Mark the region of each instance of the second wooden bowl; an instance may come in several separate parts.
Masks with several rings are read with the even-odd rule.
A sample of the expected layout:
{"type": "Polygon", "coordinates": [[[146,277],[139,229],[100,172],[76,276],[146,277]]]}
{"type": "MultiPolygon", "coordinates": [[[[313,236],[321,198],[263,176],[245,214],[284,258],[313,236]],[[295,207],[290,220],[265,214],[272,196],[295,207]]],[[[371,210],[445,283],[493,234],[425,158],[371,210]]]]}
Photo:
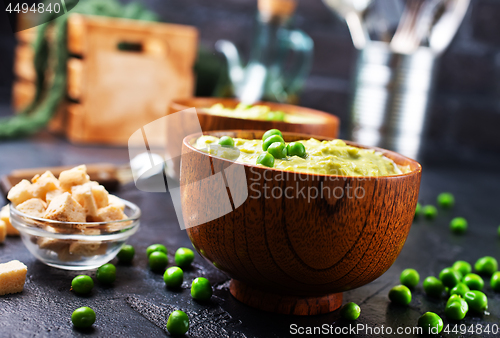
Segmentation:
{"type": "MultiPolygon", "coordinates": [[[[201,134],[195,134],[184,138],[180,182],[182,210],[187,233],[197,251],[215,266],[232,277],[230,291],[237,299],[251,306],[273,312],[302,315],[309,315],[335,311],[342,303],[342,292],[367,284],[382,275],[395,261],[404,244],[412,223],[420,186],[421,166],[415,161],[393,152],[373,147],[400,166],[409,166],[409,172],[395,176],[365,177],[321,175],[296,173],[239,163],[216,157],[195,149],[192,145],[201,134]],[[247,198],[238,200],[237,193],[247,189],[247,198]],[[239,178],[232,177],[238,172],[239,178]]],[[[220,137],[224,135],[249,139],[261,139],[263,131],[225,131],[204,133],[220,137]]],[[[283,133],[285,141],[290,142],[310,137],[302,134],[283,133]]]]}

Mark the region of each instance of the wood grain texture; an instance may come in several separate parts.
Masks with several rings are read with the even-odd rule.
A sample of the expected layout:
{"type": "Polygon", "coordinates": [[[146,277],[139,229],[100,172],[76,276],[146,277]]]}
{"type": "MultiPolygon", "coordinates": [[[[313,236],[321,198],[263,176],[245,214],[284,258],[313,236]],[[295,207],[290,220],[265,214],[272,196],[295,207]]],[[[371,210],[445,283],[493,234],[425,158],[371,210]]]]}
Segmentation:
{"type": "MultiPolygon", "coordinates": [[[[193,135],[184,138],[181,166],[181,200],[184,219],[188,234],[195,248],[210,262],[236,280],[252,289],[260,290],[265,293],[306,298],[319,297],[342,292],[367,284],[380,276],[393,264],[404,244],[413,220],[421,180],[421,166],[415,161],[393,152],[373,147],[395,161],[398,165],[409,166],[410,172],[405,174],[380,177],[365,177],[318,175],[287,172],[256,166],[233,163],[227,160],[210,156],[189,146],[201,135],[193,135]],[[230,166],[243,166],[247,181],[239,183],[248,187],[248,197],[243,204],[223,216],[196,226],[203,211],[199,208],[208,197],[215,209],[231,191],[231,185],[227,188],[206,179],[218,172],[227,171],[230,166]],[[314,198],[315,191],[324,193],[314,198]],[[207,168],[207,157],[212,165],[207,168]]],[[[263,132],[250,131],[206,132],[215,136],[226,135],[251,139],[261,137],[263,132]]],[[[307,138],[307,134],[283,133],[287,142],[307,138]]],[[[237,298],[251,305],[259,302],[245,301],[245,296],[237,298]]],[[[359,146],[351,142],[346,143],[359,146]]]]}
{"type": "MultiPolygon", "coordinates": [[[[164,116],[172,99],[192,96],[194,84],[193,66],[197,49],[197,31],[194,27],[122,19],[72,14],[68,20],[68,48],[71,53],[82,57],[82,60],[71,58],[68,64],[68,92],[71,98],[79,101],[79,108],[70,110],[68,116],[68,137],[71,141],[79,143],[101,143],[123,145],[127,144],[129,137],[138,129],[164,116]],[[140,49],[132,51],[118,49],[122,44],[133,44],[140,49]]],[[[164,144],[164,135],[160,132],[152,134],[158,137],[147,140],[152,144],[164,144]]]]}

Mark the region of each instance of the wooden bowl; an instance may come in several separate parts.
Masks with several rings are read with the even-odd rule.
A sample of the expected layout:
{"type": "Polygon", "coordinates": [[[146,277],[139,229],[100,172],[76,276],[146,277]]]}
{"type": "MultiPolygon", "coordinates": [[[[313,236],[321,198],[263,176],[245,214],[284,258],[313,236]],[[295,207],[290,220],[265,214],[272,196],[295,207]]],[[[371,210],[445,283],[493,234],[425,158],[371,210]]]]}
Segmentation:
{"type": "MultiPolygon", "coordinates": [[[[272,312],[300,315],[312,315],[334,311],[342,304],[342,292],[367,284],[380,276],[394,263],[404,244],[412,224],[420,186],[421,167],[418,162],[391,151],[375,148],[397,164],[411,168],[408,173],[390,176],[372,177],[339,176],[296,173],[239,163],[211,156],[192,147],[192,143],[202,134],[194,134],[184,138],[180,183],[183,216],[188,235],[197,251],[209,261],[232,278],[230,292],[239,300],[253,307],[272,312]],[[248,196],[242,204],[232,202],[233,209],[223,216],[203,223],[199,219],[213,207],[224,213],[222,202],[238,188],[248,187],[248,196]],[[233,169],[244,170],[246,178],[237,182],[229,177],[233,169]],[[225,173],[224,183],[206,180],[219,173],[225,173]],[[324,195],[313,199],[314,190],[324,195]]],[[[249,139],[261,138],[263,131],[215,131],[204,134],[219,136],[225,135],[249,139]]],[[[289,142],[310,137],[303,134],[283,133],[285,141],[289,142]]],[[[351,142],[345,143],[365,148],[351,142]]]]}
{"type": "MultiPolygon", "coordinates": [[[[268,106],[273,110],[280,110],[292,115],[313,116],[317,120],[313,123],[301,124],[276,121],[270,121],[252,120],[213,115],[205,112],[201,109],[197,109],[196,112],[201,127],[201,131],[205,132],[217,130],[261,130],[278,129],[284,132],[297,132],[307,134],[334,138],[338,137],[339,127],[340,123],[338,117],[324,112],[307,108],[291,105],[267,102],[256,102],[259,104],[268,106]]],[[[167,126],[167,149],[168,155],[171,159],[168,166],[171,167],[169,176],[175,179],[179,179],[180,163],[178,158],[184,136],[194,133],[197,124],[193,122],[193,116],[191,115],[167,126]],[[173,153],[169,152],[173,149],[173,153]]],[[[169,107],[168,115],[191,108],[208,108],[217,103],[222,103],[225,107],[234,108],[241,102],[235,99],[219,98],[188,98],[173,101],[169,107]]]]}
{"type": "MultiPolygon", "coordinates": [[[[263,105],[268,106],[274,111],[282,111],[288,114],[311,117],[314,116],[316,120],[314,123],[291,123],[279,121],[270,121],[252,120],[213,115],[198,109],[197,114],[200,121],[201,128],[203,132],[218,130],[261,130],[278,129],[284,132],[295,132],[334,138],[338,137],[340,122],[336,116],[320,111],[303,107],[285,104],[268,102],[258,102],[254,105],[263,105]]],[[[169,113],[172,113],[190,108],[209,108],[218,103],[222,103],[225,107],[234,108],[241,102],[235,99],[221,98],[193,98],[175,100],[170,104],[169,113]]]]}

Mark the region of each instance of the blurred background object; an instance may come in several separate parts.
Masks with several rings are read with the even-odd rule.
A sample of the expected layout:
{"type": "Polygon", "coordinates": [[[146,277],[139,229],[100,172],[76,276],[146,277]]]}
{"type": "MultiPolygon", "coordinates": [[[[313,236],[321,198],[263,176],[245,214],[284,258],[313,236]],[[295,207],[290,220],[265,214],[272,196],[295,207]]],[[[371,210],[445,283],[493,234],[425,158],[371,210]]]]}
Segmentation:
{"type": "Polygon", "coordinates": [[[234,44],[226,40],[218,40],[215,47],[226,56],[228,67],[228,74],[231,81],[231,88],[234,95],[244,103],[251,104],[259,100],[292,103],[298,103],[298,95],[310,70],[313,54],[313,43],[309,36],[302,31],[290,29],[291,18],[296,8],[297,0],[258,0],[258,12],[256,20],[255,29],[249,60],[246,67],[242,67],[242,61],[238,50],[234,44]],[[292,61],[289,60],[292,54],[292,61]]]}
{"type": "Polygon", "coordinates": [[[469,5],[469,0],[324,0],[327,5],[346,20],[355,47],[361,50],[358,59],[351,110],[351,123],[350,138],[362,144],[392,149],[413,158],[417,158],[421,146],[423,130],[433,90],[436,65],[436,60],[448,46],[460,26],[469,5]]]}
{"type": "MultiPolygon", "coordinates": [[[[500,140],[497,136],[500,123],[500,37],[497,33],[500,29],[500,2],[493,0],[471,0],[470,5],[454,39],[436,63],[434,94],[425,123],[423,143],[424,159],[443,162],[458,159],[463,161],[489,159],[489,154],[500,153],[500,140]]],[[[341,138],[349,138],[350,107],[358,52],[354,46],[345,20],[334,15],[321,0],[299,1],[293,19],[294,26],[306,32],[314,42],[314,54],[312,67],[299,98],[302,106],[333,113],[341,119],[341,138]]],[[[250,55],[258,0],[221,0],[210,2],[199,0],[136,0],[158,15],[160,21],[194,26],[198,28],[200,36],[198,60],[203,59],[204,63],[197,62],[195,66],[196,78],[196,96],[210,96],[215,91],[222,93],[228,82],[224,58],[215,49],[215,43],[222,39],[233,42],[243,56],[250,55]]],[[[14,47],[17,43],[4,21],[0,21],[0,115],[7,116],[14,114],[10,107],[13,76],[14,47]]],[[[366,22],[370,35],[378,25],[388,25],[396,29],[404,8],[404,1],[386,0],[397,5],[383,7],[395,20],[387,23],[374,17],[366,22]]]]}

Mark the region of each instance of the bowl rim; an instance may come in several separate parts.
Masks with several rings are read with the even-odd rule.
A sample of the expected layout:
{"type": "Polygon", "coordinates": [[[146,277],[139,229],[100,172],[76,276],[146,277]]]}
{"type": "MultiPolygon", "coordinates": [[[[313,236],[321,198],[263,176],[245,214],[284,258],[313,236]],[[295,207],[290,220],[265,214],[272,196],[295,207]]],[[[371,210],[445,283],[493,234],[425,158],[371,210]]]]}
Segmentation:
{"type": "MultiPolygon", "coordinates": [[[[408,176],[419,175],[422,171],[422,167],[419,162],[396,152],[378,147],[366,146],[350,141],[340,139],[349,145],[363,149],[368,149],[377,151],[381,153],[399,165],[394,158],[398,158],[409,162],[416,167],[408,172],[396,175],[378,176],[362,176],[332,175],[291,171],[275,168],[271,168],[260,166],[256,164],[241,163],[214,156],[193,147],[190,141],[205,135],[212,135],[222,133],[235,133],[239,132],[250,133],[262,133],[266,132],[262,130],[216,130],[199,133],[190,134],[183,139],[183,145],[187,146],[190,150],[203,154],[211,158],[216,158],[225,162],[238,164],[247,167],[251,167],[266,170],[272,170],[272,171],[292,173],[299,175],[304,175],[316,177],[334,177],[343,179],[362,180],[389,179],[399,178],[408,176]]],[[[287,136],[302,137],[305,139],[315,138],[322,141],[325,140],[335,140],[335,138],[326,137],[308,134],[293,132],[282,132],[285,139],[287,136]]]]}
{"type": "Polygon", "coordinates": [[[133,214],[127,218],[122,220],[111,221],[103,222],[66,222],[53,220],[32,216],[24,213],[20,211],[11,203],[9,205],[9,209],[11,214],[31,220],[48,224],[46,225],[69,226],[73,227],[76,225],[84,225],[87,227],[106,226],[104,225],[128,222],[134,222],[141,218],[142,213],[140,208],[135,204],[129,201],[119,198],[126,206],[133,210],[133,214]]]}
{"type": "Polygon", "coordinates": [[[222,116],[208,113],[201,109],[210,108],[195,104],[200,101],[213,101],[212,105],[218,103],[230,102],[233,103],[242,103],[239,99],[231,98],[197,97],[192,97],[190,98],[176,99],[171,102],[169,106],[176,111],[180,111],[191,108],[195,108],[197,113],[198,114],[210,116],[215,116],[231,120],[239,120],[237,121],[245,120],[288,125],[322,125],[326,122],[332,123],[334,121],[338,124],[341,122],[338,116],[323,111],[291,104],[263,101],[258,101],[252,104],[255,105],[281,106],[285,109],[303,110],[299,113],[298,111],[285,111],[285,113],[292,115],[300,115],[313,114],[321,118],[316,121],[308,123],[298,123],[279,121],[258,120],[235,117],[222,116]],[[193,104],[187,104],[192,102],[193,104]]]}

